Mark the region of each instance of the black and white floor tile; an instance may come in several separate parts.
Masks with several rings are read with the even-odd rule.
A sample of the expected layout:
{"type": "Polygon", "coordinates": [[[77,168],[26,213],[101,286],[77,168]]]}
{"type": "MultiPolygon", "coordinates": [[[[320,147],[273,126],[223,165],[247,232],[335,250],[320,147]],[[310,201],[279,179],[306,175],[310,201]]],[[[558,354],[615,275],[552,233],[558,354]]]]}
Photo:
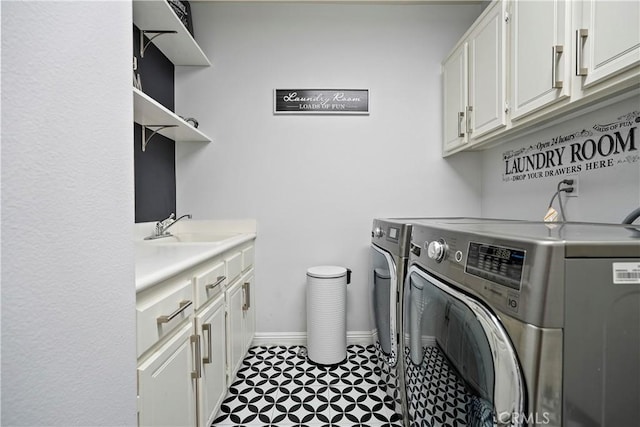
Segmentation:
{"type": "Polygon", "coordinates": [[[212,426],[270,426],[287,427],[292,426],[327,427],[331,426],[402,427],[401,417],[396,411],[396,403],[388,393],[388,383],[381,378],[375,346],[348,346],[346,362],[334,367],[323,367],[308,363],[305,348],[296,346],[252,347],[245,359],[235,381],[231,387],[212,426]]]}
{"type": "Polygon", "coordinates": [[[413,421],[411,427],[458,427],[467,426],[480,427],[493,426],[493,414],[490,404],[472,394],[439,347],[424,347],[422,360],[420,364],[413,364],[407,347],[405,354],[407,400],[410,419],[419,421],[413,421]]]}
{"type": "MultiPolygon", "coordinates": [[[[251,348],[230,388],[212,427],[243,426],[249,427],[264,426],[290,427],[294,426],[325,427],[402,427],[397,373],[382,361],[379,347],[354,345],[347,348],[347,362],[334,367],[323,367],[312,364],[306,359],[306,348],[278,346],[251,348]]],[[[407,348],[405,352],[408,409],[412,427],[454,427],[471,426],[478,427],[493,426],[490,406],[471,394],[439,347],[425,347],[421,364],[413,364],[407,348]]]]}

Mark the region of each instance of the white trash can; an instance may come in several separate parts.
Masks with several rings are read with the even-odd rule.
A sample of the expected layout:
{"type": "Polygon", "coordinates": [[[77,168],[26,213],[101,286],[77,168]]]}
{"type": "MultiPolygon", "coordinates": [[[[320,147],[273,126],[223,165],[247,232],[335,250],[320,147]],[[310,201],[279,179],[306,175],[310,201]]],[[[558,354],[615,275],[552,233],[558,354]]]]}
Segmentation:
{"type": "Polygon", "coordinates": [[[307,269],[307,354],[310,362],[320,365],[335,365],[346,361],[346,286],[350,280],[350,272],[347,268],[336,266],[318,266],[307,269]]]}

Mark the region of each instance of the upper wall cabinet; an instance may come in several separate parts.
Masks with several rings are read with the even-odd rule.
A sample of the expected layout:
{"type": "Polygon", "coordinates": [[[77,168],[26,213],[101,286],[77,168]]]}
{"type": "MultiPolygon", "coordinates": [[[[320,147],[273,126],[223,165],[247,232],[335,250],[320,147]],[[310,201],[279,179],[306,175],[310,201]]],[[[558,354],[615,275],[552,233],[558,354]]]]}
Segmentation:
{"type": "Polygon", "coordinates": [[[443,126],[444,140],[443,150],[447,153],[467,145],[469,140],[468,137],[466,116],[468,105],[468,61],[467,54],[469,45],[465,42],[456,48],[443,65],[443,83],[445,96],[443,101],[444,115],[443,113],[444,122],[443,126]]]}
{"type": "Polygon", "coordinates": [[[170,5],[164,0],[133,0],[133,22],[141,30],[141,42],[144,46],[144,40],[145,34],[171,62],[176,65],[211,66],[210,61],[192,36],[172,10],[170,5]]]}
{"type": "Polygon", "coordinates": [[[634,1],[621,1],[585,0],[580,2],[582,7],[580,25],[576,30],[576,75],[584,76],[583,87],[589,88],[640,64],[640,2],[634,1]]]}
{"type": "Polygon", "coordinates": [[[468,129],[471,138],[477,138],[493,130],[504,127],[506,123],[506,106],[505,102],[506,86],[506,54],[505,31],[506,14],[504,9],[505,3],[497,2],[491,5],[470,33],[468,42],[469,56],[469,90],[468,121],[470,125],[468,129]]]}
{"type": "Polygon", "coordinates": [[[569,35],[571,15],[568,1],[517,1],[512,3],[510,30],[511,47],[510,51],[511,65],[511,119],[516,120],[525,115],[570,96],[570,56],[569,35]]]}
{"type": "Polygon", "coordinates": [[[489,6],[443,63],[444,107],[444,133],[443,152],[450,153],[474,145],[478,138],[506,125],[506,105],[505,96],[506,86],[505,3],[495,2],[489,6]]]}
{"type": "Polygon", "coordinates": [[[637,25],[640,20],[640,2],[597,0],[571,1],[567,0],[527,1],[493,1],[463,37],[443,63],[444,109],[444,126],[443,155],[449,155],[460,150],[489,148],[539,126],[551,123],[569,114],[579,114],[581,110],[615,96],[636,96],[640,87],[640,32],[637,25]],[[454,74],[461,72],[459,54],[468,44],[468,65],[463,73],[467,73],[468,89],[453,89],[454,74]],[[453,108],[463,90],[469,90],[465,109],[453,108]],[[499,58],[502,51],[506,52],[505,57],[499,58]],[[503,77],[508,69],[508,80],[503,77]]]}

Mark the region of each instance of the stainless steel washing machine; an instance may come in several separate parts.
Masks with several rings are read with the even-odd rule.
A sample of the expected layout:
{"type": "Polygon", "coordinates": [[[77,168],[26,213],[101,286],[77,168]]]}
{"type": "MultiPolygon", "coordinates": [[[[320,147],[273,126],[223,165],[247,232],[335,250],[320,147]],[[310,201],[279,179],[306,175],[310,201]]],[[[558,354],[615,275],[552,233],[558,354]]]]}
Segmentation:
{"type": "Polygon", "coordinates": [[[502,425],[597,426],[637,425],[640,415],[640,231],[634,226],[576,223],[555,224],[525,222],[443,223],[414,221],[404,291],[403,342],[405,363],[403,373],[410,424],[414,426],[443,426],[460,425],[487,426],[502,425]]]}
{"type": "Polygon", "coordinates": [[[406,336],[403,330],[404,306],[403,288],[406,277],[412,227],[413,223],[469,224],[508,221],[506,220],[476,218],[470,217],[433,217],[429,218],[381,218],[373,220],[370,270],[369,279],[369,297],[372,328],[374,332],[374,341],[381,381],[385,381],[390,405],[403,417],[403,424],[409,427],[409,414],[404,382],[404,360],[401,356],[403,347],[399,345],[399,337],[406,336]]]}

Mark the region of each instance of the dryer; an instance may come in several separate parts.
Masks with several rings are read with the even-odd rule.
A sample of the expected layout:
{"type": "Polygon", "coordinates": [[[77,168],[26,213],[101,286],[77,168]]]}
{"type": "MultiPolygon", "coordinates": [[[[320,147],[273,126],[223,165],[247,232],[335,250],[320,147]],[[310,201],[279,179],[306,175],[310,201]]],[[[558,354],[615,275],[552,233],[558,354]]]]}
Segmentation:
{"type": "Polygon", "coordinates": [[[635,425],[640,417],[640,286],[640,231],[635,226],[578,223],[497,222],[444,224],[431,221],[414,221],[404,291],[405,298],[403,378],[411,426],[447,426],[451,425],[498,426],[546,425],[553,426],[605,426],[635,425]]]}

